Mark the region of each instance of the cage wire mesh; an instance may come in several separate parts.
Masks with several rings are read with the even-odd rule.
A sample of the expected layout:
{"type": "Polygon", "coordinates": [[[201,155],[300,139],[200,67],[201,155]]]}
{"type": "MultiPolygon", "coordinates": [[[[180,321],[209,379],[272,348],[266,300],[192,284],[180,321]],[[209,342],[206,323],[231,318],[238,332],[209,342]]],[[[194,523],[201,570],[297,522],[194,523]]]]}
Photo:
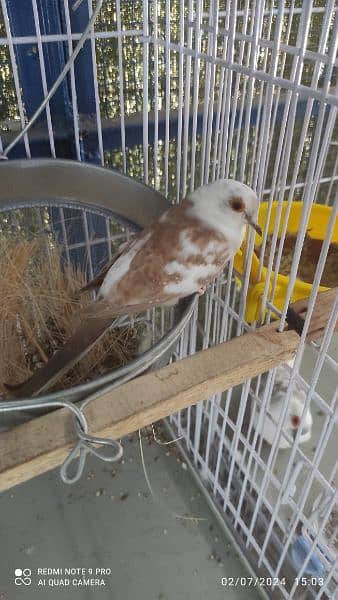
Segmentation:
{"type": "MultiPolygon", "coordinates": [[[[338,208],[337,43],[337,6],[334,0],[236,1],[221,3],[216,0],[134,0],[105,2],[81,54],[40,120],[8,157],[45,155],[95,161],[118,170],[155,187],[175,202],[200,184],[221,177],[237,178],[252,186],[269,207],[277,200],[277,215],[271,243],[259,319],[260,324],[280,315],[282,327],[296,278],[313,202],[332,207],[314,277],[305,332],[310,318],[325,263],[338,208]],[[275,298],[288,217],[293,202],[301,202],[301,216],[283,308],[279,311],[275,298]],[[281,213],[281,201],[287,201],[286,215],[281,213]]],[[[333,334],[337,311],[337,301],[322,339],[306,348],[303,332],[278,419],[272,407],[280,373],[278,369],[170,417],[171,428],[182,437],[184,450],[219,512],[256,573],[271,577],[268,593],[270,598],[334,598],[338,580],[337,457],[337,338],[333,334]],[[295,440],[289,438],[286,427],[294,380],[300,382],[305,392],[300,428],[295,440]],[[272,422],[273,441],[267,444],[256,423],[272,422]],[[301,431],[310,427],[310,440],[302,444],[301,431]]],[[[0,32],[1,132],[0,150],[4,149],[26,122],[69,57],[93,10],[92,0],[83,0],[75,14],[66,0],[48,3],[48,9],[38,0],[25,2],[24,24],[17,16],[14,0],[1,0],[0,32]]],[[[244,273],[237,274],[232,262],[200,303],[199,311],[176,352],[178,358],[244,333],[256,325],[246,320],[246,300],[250,282],[250,267],[254,241],[248,241],[244,273]]],[[[263,266],[263,252],[260,258],[260,273],[263,266]]],[[[266,227],[262,245],[267,243],[266,227]]]]}

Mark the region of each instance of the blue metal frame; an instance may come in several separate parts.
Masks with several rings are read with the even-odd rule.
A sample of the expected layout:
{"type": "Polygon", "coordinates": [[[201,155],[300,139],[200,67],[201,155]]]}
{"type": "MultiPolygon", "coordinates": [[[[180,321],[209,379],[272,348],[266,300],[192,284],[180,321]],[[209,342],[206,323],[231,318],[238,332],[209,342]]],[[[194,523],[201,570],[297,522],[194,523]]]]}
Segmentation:
{"type": "MultiPolygon", "coordinates": [[[[28,118],[34,113],[44,99],[41,74],[37,44],[15,45],[16,60],[26,113],[28,118]]],[[[30,36],[35,35],[34,17],[31,3],[20,0],[6,0],[12,36],[30,36]]],[[[37,0],[41,32],[44,35],[62,33],[62,21],[59,6],[59,0],[37,0]]],[[[71,107],[68,82],[64,81],[50,102],[53,124],[59,129],[66,129],[71,119],[71,107]]],[[[65,50],[62,42],[52,42],[43,45],[47,87],[50,88],[65,64],[65,50]]],[[[42,114],[39,120],[39,125],[42,131],[46,131],[45,139],[41,139],[41,143],[32,144],[32,156],[50,156],[50,149],[48,141],[46,115],[42,114]]],[[[63,136],[56,139],[56,145],[59,157],[71,157],[67,137],[63,136]]],[[[19,145],[10,154],[11,158],[25,156],[23,147],[19,145]]]]}
{"type": "MultiPolygon", "coordinates": [[[[31,117],[44,99],[37,44],[15,45],[17,65],[27,117],[31,117]]],[[[55,143],[56,153],[59,158],[76,158],[71,97],[68,78],[66,78],[50,102],[53,127],[55,127],[55,143]]],[[[90,41],[87,41],[75,64],[75,71],[79,112],[90,115],[95,113],[94,84],[90,41]]],[[[65,23],[64,6],[62,0],[37,0],[41,35],[66,33],[65,23]]],[[[34,17],[31,2],[20,0],[6,0],[12,35],[25,37],[35,35],[34,17]]],[[[47,85],[49,90],[68,60],[68,44],[61,42],[50,42],[43,45],[47,85]]],[[[46,116],[44,112],[38,121],[38,129],[42,135],[36,135],[30,144],[32,156],[50,156],[50,149],[46,116]]],[[[71,223],[72,227],[66,227],[67,243],[71,244],[83,240],[84,232],[79,224],[74,228],[79,212],[66,208],[66,224],[71,223]]],[[[100,163],[97,134],[82,141],[82,159],[91,162],[100,163]]],[[[76,12],[71,11],[71,25],[74,32],[82,33],[89,20],[88,8],[84,1],[76,12]]],[[[100,216],[88,214],[86,218],[91,237],[98,238],[107,236],[105,219],[100,216]]],[[[108,258],[106,243],[91,248],[92,262],[97,268],[108,258]]],[[[71,257],[72,263],[83,266],[86,261],[83,249],[73,249],[71,257]]],[[[61,242],[60,213],[52,209],[51,215],[54,231],[61,242]]],[[[10,158],[25,157],[23,144],[18,144],[10,154],[10,158]]]]}
{"type": "MultiPolygon", "coordinates": [[[[27,117],[31,117],[44,99],[37,44],[15,45],[16,59],[27,117]]],[[[55,144],[58,158],[76,158],[74,138],[71,96],[68,77],[66,78],[50,102],[53,126],[55,127],[55,144]]],[[[79,112],[87,116],[94,115],[96,111],[91,46],[91,42],[87,41],[74,64],[79,112]]],[[[53,35],[62,34],[66,32],[64,6],[61,0],[37,0],[41,35],[53,35]]],[[[35,35],[34,15],[31,3],[20,0],[6,0],[12,35],[25,37],[35,35]]],[[[49,42],[43,44],[44,58],[48,90],[52,86],[68,59],[68,45],[63,42],[49,42]]],[[[30,141],[32,156],[50,156],[46,116],[44,112],[38,121],[40,134],[30,141]]],[[[81,140],[81,158],[86,161],[100,164],[97,134],[81,140]]],[[[70,11],[72,32],[82,33],[89,20],[89,13],[87,5],[84,1],[75,12],[70,11]]],[[[10,154],[10,158],[18,158],[26,156],[22,144],[18,144],[10,154]]]]}
{"type": "MultiPolygon", "coordinates": [[[[91,42],[87,40],[74,65],[78,108],[80,113],[90,125],[81,137],[81,160],[100,164],[98,137],[96,126],[96,110],[91,42]]],[[[74,140],[73,119],[69,81],[67,77],[51,101],[52,120],[55,127],[55,143],[58,157],[76,158],[74,140]]],[[[28,118],[41,103],[43,96],[39,59],[36,45],[16,46],[16,54],[20,79],[23,91],[24,100],[28,118]]],[[[42,34],[54,34],[66,32],[63,0],[37,0],[42,34]]],[[[13,35],[27,36],[35,34],[33,14],[31,3],[23,0],[6,0],[13,35]]],[[[68,43],[58,42],[44,43],[44,54],[48,88],[53,84],[68,58],[68,43]]],[[[121,138],[119,121],[102,120],[103,145],[106,150],[120,150],[121,138]]],[[[46,118],[42,114],[39,131],[30,142],[33,156],[50,156],[46,118]]],[[[137,123],[133,117],[129,124],[126,117],[125,124],[126,143],[128,147],[143,143],[142,118],[137,123]]],[[[83,1],[75,12],[70,11],[72,32],[82,33],[89,20],[89,13],[87,3],[83,1]]],[[[169,125],[169,139],[176,139],[178,126],[177,114],[173,113],[169,125]]],[[[153,143],[155,135],[154,119],[149,114],[149,128],[148,133],[149,145],[153,143]]],[[[305,112],[306,100],[298,100],[296,119],[301,119],[305,112]]],[[[18,144],[10,154],[10,158],[25,156],[23,144],[18,144]]],[[[165,140],[165,118],[159,120],[158,140],[165,140]]],[[[280,102],[277,110],[276,123],[281,122],[284,112],[284,103],[280,102]]],[[[250,115],[250,125],[256,124],[258,108],[253,105],[250,115]]],[[[197,115],[197,131],[201,133],[203,124],[203,111],[197,115]]],[[[319,103],[315,101],[313,107],[314,116],[318,113],[319,103]]],[[[235,127],[238,127],[239,108],[235,120],[235,127]]],[[[188,128],[192,129],[192,116],[188,128]]],[[[215,125],[216,115],[213,116],[213,124],[215,125]]]]}

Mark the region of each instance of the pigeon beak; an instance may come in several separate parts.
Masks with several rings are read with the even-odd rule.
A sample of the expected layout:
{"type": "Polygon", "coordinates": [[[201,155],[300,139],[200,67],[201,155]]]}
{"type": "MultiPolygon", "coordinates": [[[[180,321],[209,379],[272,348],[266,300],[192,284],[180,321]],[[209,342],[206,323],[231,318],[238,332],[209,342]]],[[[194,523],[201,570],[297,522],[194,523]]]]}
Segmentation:
{"type": "Polygon", "coordinates": [[[259,225],[253,220],[251,216],[245,213],[245,219],[248,225],[249,225],[254,228],[254,229],[262,238],[262,231],[259,225]]]}
{"type": "Polygon", "coordinates": [[[251,216],[247,214],[245,214],[245,217],[246,221],[250,226],[254,228],[257,233],[261,236],[262,236],[262,230],[259,225],[255,222],[253,220],[251,216]]]}

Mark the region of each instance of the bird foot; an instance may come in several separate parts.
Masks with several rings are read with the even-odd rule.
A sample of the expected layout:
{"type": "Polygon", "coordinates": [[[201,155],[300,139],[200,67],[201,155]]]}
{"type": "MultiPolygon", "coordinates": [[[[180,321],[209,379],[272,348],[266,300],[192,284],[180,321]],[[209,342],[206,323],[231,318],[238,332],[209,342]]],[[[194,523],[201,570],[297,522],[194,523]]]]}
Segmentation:
{"type": "Polygon", "coordinates": [[[199,296],[201,296],[206,292],[207,286],[203,285],[205,286],[201,286],[198,290],[197,292],[199,296]]]}

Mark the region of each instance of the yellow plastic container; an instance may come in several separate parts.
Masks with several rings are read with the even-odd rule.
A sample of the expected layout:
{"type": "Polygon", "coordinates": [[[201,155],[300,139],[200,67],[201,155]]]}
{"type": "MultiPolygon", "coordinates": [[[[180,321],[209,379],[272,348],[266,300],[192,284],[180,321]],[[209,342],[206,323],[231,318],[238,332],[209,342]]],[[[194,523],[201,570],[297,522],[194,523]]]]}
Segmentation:
{"type": "MultiPolygon", "coordinates": [[[[252,323],[260,317],[261,311],[261,301],[267,276],[267,269],[263,265],[260,279],[258,282],[259,266],[259,260],[255,253],[253,255],[250,276],[250,284],[247,297],[246,318],[247,322],[252,323]]],[[[313,203],[310,215],[306,234],[315,239],[324,240],[326,233],[331,213],[331,207],[313,203]]],[[[273,300],[273,303],[278,309],[283,310],[289,277],[279,273],[273,300]]],[[[294,235],[298,232],[301,216],[303,206],[303,202],[293,202],[291,208],[287,228],[287,232],[294,235]]],[[[291,303],[310,296],[312,285],[297,278],[292,295],[291,303]]],[[[244,267],[244,248],[242,247],[235,256],[234,263],[235,268],[239,273],[243,273],[244,267]]],[[[258,220],[261,227],[265,227],[268,210],[268,203],[264,202],[260,204],[258,220]]],[[[268,228],[268,234],[273,234],[278,206],[278,202],[274,201],[272,207],[268,228]]],[[[284,221],[287,205],[286,201],[282,203],[282,212],[280,221],[279,234],[280,236],[284,221]]],[[[331,242],[338,243],[338,221],[336,221],[331,242]]],[[[262,238],[256,233],[255,242],[255,246],[261,246],[262,238]]],[[[272,272],[270,280],[268,298],[270,297],[274,275],[272,272]]],[[[319,291],[325,291],[330,288],[320,286],[319,291]]]]}

